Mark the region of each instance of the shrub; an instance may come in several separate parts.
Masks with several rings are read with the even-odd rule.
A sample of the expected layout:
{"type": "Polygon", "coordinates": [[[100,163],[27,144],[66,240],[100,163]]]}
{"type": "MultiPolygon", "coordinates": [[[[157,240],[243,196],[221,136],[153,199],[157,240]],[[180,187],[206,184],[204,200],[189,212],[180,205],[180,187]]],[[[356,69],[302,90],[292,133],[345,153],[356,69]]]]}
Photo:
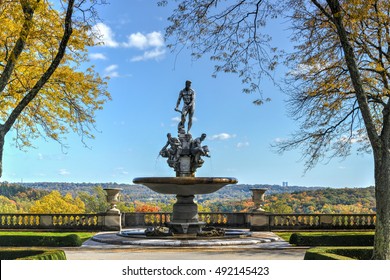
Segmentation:
{"type": "Polygon", "coordinates": [[[304,260],[370,260],[373,252],[373,247],[323,247],[319,248],[313,248],[306,251],[304,258],[304,260]]]}
{"type": "Polygon", "coordinates": [[[66,256],[64,251],[60,250],[30,250],[12,249],[0,250],[0,259],[3,260],[66,260],[66,256]]]}
{"type": "Polygon", "coordinates": [[[374,242],[374,233],[364,234],[366,233],[356,234],[341,233],[339,234],[325,233],[321,234],[311,233],[293,233],[290,238],[289,243],[299,246],[373,246],[374,242]]]}
{"type": "Polygon", "coordinates": [[[46,247],[78,247],[82,245],[82,241],[78,235],[74,234],[63,236],[45,236],[33,235],[29,236],[21,235],[8,235],[10,236],[5,235],[0,238],[0,246],[21,247],[41,246],[46,247]]]}

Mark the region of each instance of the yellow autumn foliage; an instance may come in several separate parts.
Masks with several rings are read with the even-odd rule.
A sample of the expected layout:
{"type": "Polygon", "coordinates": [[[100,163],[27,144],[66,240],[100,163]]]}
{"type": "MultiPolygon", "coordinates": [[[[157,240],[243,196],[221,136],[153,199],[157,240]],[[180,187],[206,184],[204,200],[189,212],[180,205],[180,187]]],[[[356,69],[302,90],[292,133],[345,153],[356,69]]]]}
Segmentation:
{"type": "MultiPolygon", "coordinates": [[[[83,21],[81,16],[77,15],[78,9],[74,9],[74,13],[72,25],[72,33],[61,62],[49,79],[40,90],[38,94],[24,109],[13,126],[16,131],[16,143],[18,147],[30,146],[33,139],[40,136],[44,136],[61,142],[67,132],[73,131],[85,137],[93,138],[92,132],[96,110],[101,110],[103,105],[111,97],[106,89],[106,81],[95,72],[92,65],[88,66],[87,48],[94,45],[94,38],[90,27],[92,23],[83,21]]],[[[18,39],[22,38],[26,41],[23,50],[17,59],[10,77],[7,81],[4,89],[0,91],[0,121],[5,123],[15,108],[40,80],[53,61],[57,53],[64,30],[65,11],[61,11],[59,3],[53,3],[47,0],[26,0],[22,1],[9,0],[1,2],[0,9],[0,82],[4,78],[5,66],[15,59],[12,55],[12,51],[17,44],[18,39]],[[22,6],[27,4],[35,10],[31,21],[26,20],[22,6]]]]}
{"type": "Polygon", "coordinates": [[[72,214],[85,213],[85,205],[79,197],[73,198],[71,194],[69,193],[63,196],[61,195],[59,191],[53,191],[47,195],[36,201],[31,207],[29,213],[40,214],[72,214]]]}
{"type": "Polygon", "coordinates": [[[0,213],[14,213],[18,212],[17,209],[17,207],[15,201],[11,200],[8,198],[2,195],[0,195],[0,213]]]}

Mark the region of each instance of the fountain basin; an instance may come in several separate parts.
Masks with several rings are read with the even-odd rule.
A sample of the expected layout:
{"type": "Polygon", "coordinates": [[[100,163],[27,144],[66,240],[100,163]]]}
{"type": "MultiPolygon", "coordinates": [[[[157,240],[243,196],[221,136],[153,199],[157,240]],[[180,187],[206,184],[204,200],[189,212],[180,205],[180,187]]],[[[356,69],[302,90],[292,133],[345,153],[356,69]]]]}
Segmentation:
{"type": "Polygon", "coordinates": [[[195,195],[212,193],[229,184],[236,184],[238,179],[230,177],[140,177],[134,179],[132,183],[141,184],[158,193],[165,194],[175,194],[177,199],[176,203],[173,206],[173,210],[170,222],[166,224],[174,234],[199,234],[206,223],[204,222],[200,222],[198,218],[198,206],[193,200],[195,195]]]}
{"type": "Polygon", "coordinates": [[[229,184],[235,184],[238,182],[236,178],[230,177],[138,177],[133,180],[133,183],[137,184],[141,184],[146,186],[150,189],[156,192],[163,194],[173,194],[183,196],[188,196],[200,194],[207,194],[212,193],[216,191],[229,184]]]}

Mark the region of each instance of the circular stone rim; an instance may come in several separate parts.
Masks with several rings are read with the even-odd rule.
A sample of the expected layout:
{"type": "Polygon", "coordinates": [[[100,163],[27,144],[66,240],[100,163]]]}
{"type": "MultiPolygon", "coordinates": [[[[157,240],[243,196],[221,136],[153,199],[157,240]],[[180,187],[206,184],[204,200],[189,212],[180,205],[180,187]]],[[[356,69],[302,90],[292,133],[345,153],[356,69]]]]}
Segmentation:
{"type": "Polygon", "coordinates": [[[231,184],[235,184],[239,181],[236,178],[232,177],[138,177],[133,179],[133,183],[137,184],[150,183],[172,184],[177,185],[182,185],[203,184],[211,184],[220,183],[231,184]]]}

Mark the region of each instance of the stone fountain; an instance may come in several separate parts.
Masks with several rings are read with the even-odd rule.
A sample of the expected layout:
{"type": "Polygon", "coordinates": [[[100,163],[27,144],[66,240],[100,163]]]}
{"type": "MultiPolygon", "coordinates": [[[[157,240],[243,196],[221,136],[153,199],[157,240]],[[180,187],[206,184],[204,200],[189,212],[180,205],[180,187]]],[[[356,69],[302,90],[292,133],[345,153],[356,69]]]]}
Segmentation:
{"type": "Polygon", "coordinates": [[[174,169],[176,177],[140,177],[133,180],[134,184],[141,184],[156,192],[163,194],[176,194],[177,202],[173,206],[173,212],[169,223],[166,224],[171,234],[186,234],[199,235],[206,224],[198,219],[198,207],[194,200],[195,195],[212,193],[217,191],[228,184],[237,184],[237,179],[230,177],[195,177],[196,170],[202,166],[204,162],[203,157],[210,157],[208,146],[202,144],[206,137],[205,133],[194,139],[190,132],[195,105],[195,93],[191,86],[191,81],[186,81],[185,88],[180,91],[175,110],[181,114],[181,120],[178,126],[178,137],[173,137],[169,132],[167,135],[167,142],[159,153],[162,157],[167,158],[167,162],[170,167],[174,169]],[[188,117],[187,132],[185,129],[185,124],[188,117]],[[182,100],[182,110],[178,109],[182,100]]]}
{"type": "MultiPolygon", "coordinates": [[[[169,221],[165,223],[163,227],[150,227],[146,229],[125,229],[115,233],[108,233],[98,234],[91,238],[92,242],[102,243],[154,247],[152,246],[185,247],[236,246],[240,245],[251,246],[258,246],[262,243],[267,243],[281,240],[271,233],[259,233],[245,230],[229,229],[206,227],[206,223],[199,220],[198,207],[194,200],[195,195],[212,193],[229,184],[237,184],[237,179],[230,177],[195,177],[196,170],[202,166],[205,158],[210,156],[208,147],[202,144],[206,137],[205,132],[195,139],[190,132],[195,102],[195,93],[191,88],[191,83],[187,80],[186,87],[180,92],[175,110],[181,114],[181,120],[178,126],[176,138],[168,132],[166,143],[160,151],[160,156],[166,158],[169,166],[175,170],[175,177],[140,177],[133,180],[134,184],[141,184],[156,192],[163,194],[175,194],[177,199],[173,206],[173,212],[169,221]],[[183,100],[183,106],[181,111],[178,107],[183,100]],[[185,124],[188,117],[186,130],[185,124]]],[[[111,206],[107,213],[112,213],[116,218],[120,217],[115,205],[117,198],[118,189],[107,190],[107,198],[111,206]]],[[[262,214],[261,204],[264,192],[255,190],[253,199],[260,202],[255,204],[258,211],[252,211],[251,222],[255,221],[259,213],[264,218],[268,218],[262,214]]],[[[251,224],[251,228],[258,227],[265,231],[264,220],[251,224]]]]}

